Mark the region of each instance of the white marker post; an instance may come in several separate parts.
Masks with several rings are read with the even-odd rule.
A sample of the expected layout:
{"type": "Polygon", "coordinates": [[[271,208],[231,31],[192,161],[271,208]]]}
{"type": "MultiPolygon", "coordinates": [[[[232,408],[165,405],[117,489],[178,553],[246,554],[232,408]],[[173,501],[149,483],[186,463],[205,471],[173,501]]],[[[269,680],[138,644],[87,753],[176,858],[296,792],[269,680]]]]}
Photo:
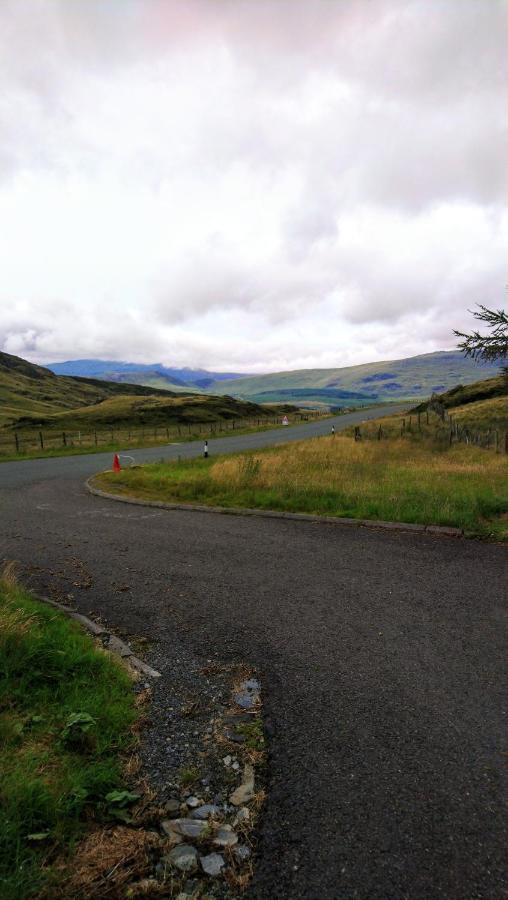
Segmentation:
{"type": "Polygon", "coordinates": [[[205,440],[204,445],[204,458],[207,459],[208,457],[208,440],[205,440]]]}

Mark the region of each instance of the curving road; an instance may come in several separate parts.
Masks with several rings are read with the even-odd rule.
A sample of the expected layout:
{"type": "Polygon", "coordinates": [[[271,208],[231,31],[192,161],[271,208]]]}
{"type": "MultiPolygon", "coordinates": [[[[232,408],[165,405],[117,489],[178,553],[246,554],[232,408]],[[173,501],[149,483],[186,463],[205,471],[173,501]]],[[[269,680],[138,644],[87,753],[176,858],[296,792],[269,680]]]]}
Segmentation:
{"type": "MultiPolygon", "coordinates": [[[[508,751],[507,714],[507,548],[500,545],[298,521],[218,516],[195,512],[156,510],[105,501],[85,493],[82,479],[111,461],[110,455],[7,463],[0,466],[0,558],[20,560],[36,588],[71,590],[80,610],[102,614],[108,622],[157,639],[171,652],[174,629],[204,658],[218,648],[224,657],[246,659],[261,670],[271,740],[269,797],[262,828],[261,855],[250,896],[267,900],[341,900],[445,898],[499,898],[508,897],[507,810],[508,751]],[[127,581],[131,590],[118,592],[114,587],[127,581]]],[[[331,420],[293,429],[210,442],[211,453],[256,446],[330,431],[331,420]]],[[[200,453],[199,443],[165,448],[165,455],[200,453]]],[[[160,458],[164,453],[159,449],[136,452],[137,459],[160,458]]],[[[336,419],[337,429],[351,423],[350,416],[336,419]]]]}

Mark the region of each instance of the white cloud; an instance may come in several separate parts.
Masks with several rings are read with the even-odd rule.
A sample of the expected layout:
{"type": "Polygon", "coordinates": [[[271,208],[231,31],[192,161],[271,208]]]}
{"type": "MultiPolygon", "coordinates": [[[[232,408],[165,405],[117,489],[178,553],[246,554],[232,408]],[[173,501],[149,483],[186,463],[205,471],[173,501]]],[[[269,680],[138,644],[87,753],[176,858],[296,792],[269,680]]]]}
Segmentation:
{"type": "Polygon", "coordinates": [[[338,4],[322,0],[221,0],[13,0],[5,0],[0,8],[0,132],[0,348],[40,361],[91,355],[252,371],[338,365],[452,346],[451,328],[469,326],[468,308],[477,300],[501,306],[506,275],[507,72],[503,60],[508,8],[504,0],[346,0],[338,4]]]}

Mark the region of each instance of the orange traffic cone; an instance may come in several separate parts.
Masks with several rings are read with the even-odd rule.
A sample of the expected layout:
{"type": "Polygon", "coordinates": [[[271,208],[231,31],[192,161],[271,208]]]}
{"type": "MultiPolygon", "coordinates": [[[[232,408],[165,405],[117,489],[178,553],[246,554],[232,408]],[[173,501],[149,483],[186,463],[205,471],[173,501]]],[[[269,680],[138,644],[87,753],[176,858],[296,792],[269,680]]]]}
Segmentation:
{"type": "Polygon", "coordinates": [[[120,472],[121,470],[121,466],[119,460],[118,454],[116,453],[114,454],[113,465],[113,472],[120,472]]]}

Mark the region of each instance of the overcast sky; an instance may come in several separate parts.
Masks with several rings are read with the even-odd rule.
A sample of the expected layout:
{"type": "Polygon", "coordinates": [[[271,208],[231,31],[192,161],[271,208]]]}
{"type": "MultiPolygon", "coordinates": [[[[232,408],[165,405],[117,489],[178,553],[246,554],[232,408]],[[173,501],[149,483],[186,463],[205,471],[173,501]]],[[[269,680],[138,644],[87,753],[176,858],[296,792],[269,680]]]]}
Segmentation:
{"type": "Polygon", "coordinates": [[[254,372],[293,368],[344,365],[453,348],[452,328],[473,325],[467,310],[477,302],[506,306],[508,227],[507,200],[508,0],[0,0],[0,349],[40,362],[87,356],[254,372]]]}

